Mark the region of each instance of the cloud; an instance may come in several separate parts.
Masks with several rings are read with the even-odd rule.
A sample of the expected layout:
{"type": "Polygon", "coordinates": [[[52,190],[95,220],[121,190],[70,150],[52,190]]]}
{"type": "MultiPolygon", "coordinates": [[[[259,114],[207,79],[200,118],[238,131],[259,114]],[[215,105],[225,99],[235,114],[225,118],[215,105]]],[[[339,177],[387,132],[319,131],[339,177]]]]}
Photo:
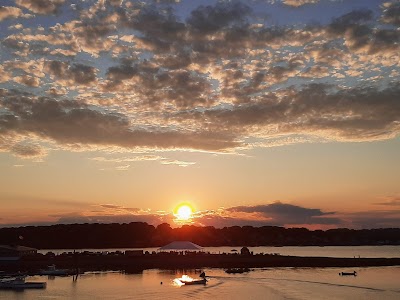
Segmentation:
{"type": "Polygon", "coordinates": [[[228,212],[233,213],[237,213],[254,214],[265,219],[269,223],[273,223],[287,226],[297,224],[340,224],[340,219],[333,217],[324,217],[335,213],[331,212],[323,212],[319,209],[312,209],[279,202],[276,202],[268,205],[248,206],[240,206],[227,209],[228,212]]]}
{"type": "Polygon", "coordinates": [[[56,13],[61,5],[66,1],[64,0],[15,0],[15,2],[18,6],[23,7],[35,13],[42,14],[47,14],[56,13]]]}
{"type": "Polygon", "coordinates": [[[167,159],[163,159],[162,161],[161,159],[161,164],[166,165],[177,165],[181,167],[185,167],[196,164],[195,162],[182,161],[178,160],[167,159]]]}
{"type": "MultiPolygon", "coordinates": [[[[199,226],[212,226],[219,228],[230,226],[250,226],[259,227],[264,226],[301,227],[312,229],[342,228],[359,229],[386,228],[395,228],[400,226],[400,210],[394,210],[343,212],[325,212],[318,208],[311,208],[280,202],[276,202],[269,204],[250,206],[240,206],[195,212],[190,223],[199,226]]],[[[99,204],[81,203],[63,200],[55,201],[48,199],[49,206],[53,205],[74,208],[69,212],[47,214],[48,221],[39,222],[31,221],[28,225],[40,225],[86,223],[117,223],[144,222],[156,226],[163,223],[179,226],[183,224],[176,221],[172,212],[157,211],[157,212],[113,204],[99,204]]],[[[9,224],[3,221],[1,227],[10,226],[22,226],[28,224],[9,224]]]]}
{"type": "Polygon", "coordinates": [[[373,19],[373,11],[366,9],[361,9],[357,10],[354,10],[338,18],[334,19],[327,29],[327,32],[335,36],[344,36],[345,40],[345,44],[350,50],[357,51],[364,51],[370,54],[382,52],[387,52],[392,53],[399,50],[398,42],[400,41],[400,34],[397,29],[385,28],[375,28],[370,24],[373,19]]]}
{"type": "Polygon", "coordinates": [[[112,204],[100,204],[99,206],[102,208],[118,211],[128,211],[133,213],[137,213],[140,212],[140,209],[136,208],[131,208],[118,205],[112,204]]]}
{"type": "Polygon", "coordinates": [[[143,147],[160,148],[190,148],[208,150],[218,150],[236,146],[238,143],[223,134],[204,131],[196,132],[168,130],[162,129],[149,131],[131,128],[129,118],[125,115],[118,113],[106,112],[96,109],[92,109],[87,105],[71,100],[62,100],[58,101],[45,97],[37,98],[30,95],[26,95],[15,92],[5,92],[2,97],[1,106],[6,109],[9,113],[0,115],[0,131],[4,133],[34,134],[38,137],[52,140],[60,144],[88,144],[108,146],[112,145],[127,148],[143,147]]]}
{"type": "Polygon", "coordinates": [[[154,155],[142,155],[140,156],[131,157],[113,158],[99,157],[89,158],[92,160],[100,162],[120,163],[125,162],[130,162],[149,161],[154,161],[163,159],[163,157],[154,155]]]}
{"type": "Polygon", "coordinates": [[[344,214],[340,217],[346,220],[346,227],[358,229],[363,229],[386,228],[400,228],[400,210],[386,210],[378,211],[374,210],[376,211],[358,212],[344,214]]]}
{"type": "Polygon", "coordinates": [[[400,104],[397,99],[400,91],[400,86],[396,84],[385,89],[366,87],[342,90],[336,90],[327,85],[315,84],[304,87],[301,91],[291,87],[278,93],[267,94],[261,97],[258,102],[232,107],[208,110],[201,113],[192,113],[191,116],[199,120],[207,119],[209,126],[216,130],[224,128],[232,132],[245,131],[250,135],[255,127],[256,132],[263,128],[271,138],[274,134],[309,134],[336,140],[347,140],[351,141],[374,140],[389,138],[399,135],[399,120],[400,104]]]}
{"type": "Polygon", "coordinates": [[[117,166],[114,168],[119,171],[127,171],[130,167],[130,166],[128,163],[127,165],[123,165],[117,166]]]}
{"type": "Polygon", "coordinates": [[[211,86],[204,76],[185,70],[178,70],[162,71],[160,68],[146,64],[142,64],[130,65],[126,64],[120,66],[110,67],[107,72],[107,83],[103,89],[112,91],[121,88],[124,84],[126,88],[131,89],[130,83],[136,86],[135,93],[144,100],[146,104],[152,107],[171,104],[178,108],[189,108],[199,106],[210,106],[215,100],[212,95],[211,86]]]}
{"type": "Polygon", "coordinates": [[[64,83],[62,84],[67,86],[74,85],[88,85],[94,83],[96,80],[96,74],[97,70],[93,67],[81,64],[75,64],[71,66],[67,63],[59,61],[51,61],[44,64],[44,70],[46,71],[58,81],[64,83]]]}
{"type": "MultiPolygon", "coordinates": [[[[376,10],[366,8],[356,9],[339,16],[332,12],[332,21],[327,24],[308,23],[310,19],[295,25],[271,25],[271,21],[255,9],[255,2],[218,1],[210,5],[189,5],[183,11],[180,2],[162,1],[125,2],[113,1],[99,1],[95,3],[80,3],[80,13],[70,11],[63,1],[37,0],[21,1],[16,4],[38,14],[61,14],[63,21],[50,26],[40,20],[47,18],[56,21],[56,16],[37,16],[30,26],[14,26],[5,30],[2,45],[6,59],[0,62],[0,131],[13,146],[25,138],[38,145],[49,143],[58,149],[104,150],[111,147],[152,151],[163,149],[197,150],[210,152],[288,144],[303,140],[370,141],[393,138],[399,135],[398,69],[400,32],[397,27],[398,5],[393,2],[381,4],[382,16],[376,16],[376,10]]],[[[4,18],[19,15],[20,8],[1,8],[4,18]]],[[[300,11],[310,9],[305,4],[318,1],[284,1],[284,5],[303,6],[300,11]]],[[[161,163],[189,165],[191,163],[164,159],[161,163]]],[[[12,147],[3,143],[2,151],[12,151],[12,147]]],[[[266,9],[272,1],[264,1],[266,9]]],[[[127,163],[117,167],[127,169],[127,163]]]]}
{"type": "Polygon", "coordinates": [[[108,204],[98,205],[105,210],[103,210],[92,212],[88,211],[84,212],[76,212],[53,214],[48,216],[54,219],[53,223],[60,224],[87,223],[120,223],[141,222],[145,222],[151,225],[158,225],[162,223],[168,223],[173,224],[173,216],[170,212],[169,214],[143,211],[136,208],[128,208],[116,205],[108,204]]]}
{"type": "MultiPolygon", "coordinates": [[[[38,162],[47,155],[48,149],[37,143],[33,140],[17,134],[0,134],[0,148],[0,152],[8,152],[19,158],[24,159],[34,159],[38,162]]],[[[0,125],[0,133],[2,127],[0,125]]]]}
{"type": "Polygon", "coordinates": [[[337,18],[334,19],[328,27],[328,32],[336,34],[341,34],[345,33],[345,32],[365,23],[372,20],[373,16],[373,12],[368,9],[357,9],[359,10],[354,10],[337,18]]]}
{"type": "Polygon", "coordinates": [[[368,87],[338,90],[324,84],[314,84],[298,89],[293,87],[260,97],[257,102],[225,108],[214,108],[201,111],[191,111],[172,113],[167,118],[179,124],[191,124],[190,130],[184,129],[177,131],[154,127],[149,130],[134,127],[128,115],[107,111],[72,100],[56,100],[45,97],[40,98],[15,92],[4,92],[0,103],[8,113],[0,115],[0,130],[4,133],[33,134],[38,138],[54,141],[61,146],[73,144],[107,146],[117,146],[125,148],[134,148],[138,147],[166,149],[177,148],[181,149],[185,148],[212,151],[232,149],[236,147],[245,146],[244,142],[240,142],[244,137],[252,135],[268,139],[277,136],[299,134],[313,135],[332,140],[345,141],[354,141],[377,140],[391,138],[399,134],[399,127],[400,104],[397,100],[400,89],[400,85],[392,85],[384,89],[368,87]]]}
{"type": "Polygon", "coordinates": [[[40,79],[39,78],[27,75],[22,75],[24,76],[18,76],[13,78],[15,82],[31,87],[39,87],[40,83],[40,79]]]}
{"type": "Polygon", "coordinates": [[[240,2],[219,2],[214,6],[200,6],[196,9],[191,12],[190,16],[187,20],[188,25],[191,27],[194,32],[202,34],[209,34],[230,26],[240,24],[246,22],[246,18],[252,11],[250,7],[240,2]]]}
{"type": "Polygon", "coordinates": [[[389,197],[384,197],[384,198],[382,202],[375,203],[376,205],[393,206],[399,206],[400,204],[400,196],[387,196],[389,197]]]}
{"type": "Polygon", "coordinates": [[[383,4],[383,14],[381,18],[382,22],[398,26],[400,25],[400,3],[398,2],[387,2],[383,4]]]}
{"type": "MultiPolygon", "coordinates": [[[[328,225],[338,226],[342,221],[334,216],[328,217],[335,213],[325,213],[318,209],[310,209],[298,206],[277,202],[272,204],[255,206],[242,206],[223,209],[195,212],[191,224],[195,225],[212,226],[219,228],[227,226],[284,226],[289,227],[319,225],[323,226],[328,225]]],[[[101,204],[93,206],[97,209],[92,210],[86,205],[84,210],[65,213],[53,213],[48,216],[53,219],[52,223],[70,224],[71,223],[115,223],[146,222],[152,225],[158,225],[165,222],[170,224],[183,225],[174,219],[175,218],[172,212],[152,212],[152,211],[126,207],[115,204],[101,204]]]]}
{"type": "Polygon", "coordinates": [[[0,65],[0,83],[6,82],[11,79],[11,75],[6,71],[5,71],[3,66],[0,65]]]}
{"type": "Polygon", "coordinates": [[[28,144],[20,143],[12,146],[10,150],[15,155],[21,158],[33,158],[42,157],[47,155],[47,151],[43,148],[38,145],[32,144],[28,144]]]}
{"type": "Polygon", "coordinates": [[[289,6],[298,7],[308,4],[314,4],[319,2],[319,0],[282,0],[282,3],[289,6]]]}
{"type": "Polygon", "coordinates": [[[198,212],[195,219],[195,223],[207,226],[213,226],[219,228],[229,226],[282,226],[287,228],[292,227],[306,227],[314,230],[320,228],[343,228],[343,227],[355,229],[390,228],[396,228],[400,226],[400,210],[394,210],[371,211],[367,212],[362,211],[356,212],[325,212],[317,208],[310,208],[279,202],[274,203],[254,206],[240,206],[228,208],[223,208],[213,211],[198,212]]]}
{"type": "Polygon", "coordinates": [[[6,20],[6,19],[23,17],[26,18],[31,16],[23,13],[21,9],[14,7],[4,6],[0,6],[0,22],[6,20]]]}
{"type": "MultiPolygon", "coordinates": [[[[95,157],[90,159],[99,162],[113,163],[132,162],[153,161],[157,161],[162,164],[165,165],[177,165],[181,167],[185,167],[190,166],[196,164],[195,162],[191,162],[178,160],[170,159],[161,156],[153,155],[141,155],[143,156],[129,157],[119,158],[115,158],[95,157]]],[[[120,166],[116,167],[119,168],[120,166]]]]}

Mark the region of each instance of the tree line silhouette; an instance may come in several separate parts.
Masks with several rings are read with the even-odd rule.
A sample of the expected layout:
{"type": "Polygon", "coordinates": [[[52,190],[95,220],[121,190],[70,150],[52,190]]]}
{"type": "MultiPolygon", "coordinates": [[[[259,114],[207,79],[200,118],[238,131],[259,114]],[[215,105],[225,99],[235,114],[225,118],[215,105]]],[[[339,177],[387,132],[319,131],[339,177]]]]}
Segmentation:
{"type": "Polygon", "coordinates": [[[177,228],[172,228],[169,224],[165,223],[155,226],[142,222],[133,222],[121,224],[114,223],[110,224],[89,223],[81,224],[62,224],[47,226],[30,226],[6,228],[0,228],[0,244],[17,244],[42,249],[74,249],[97,248],[132,248],[159,247],[176,240],[187,240],[205,247],[216,246],[305,246],[316,245],[320,246],[337,245],[400,245],[400,228],[372,229],[357,230],[344,228],[325,230],[309,230],[305,228],[288,228],[272,226],[255,227],[249,226],[237,226],[217,228],[211,226],[203,227],[191,225],[187,225],[177,228]]]}

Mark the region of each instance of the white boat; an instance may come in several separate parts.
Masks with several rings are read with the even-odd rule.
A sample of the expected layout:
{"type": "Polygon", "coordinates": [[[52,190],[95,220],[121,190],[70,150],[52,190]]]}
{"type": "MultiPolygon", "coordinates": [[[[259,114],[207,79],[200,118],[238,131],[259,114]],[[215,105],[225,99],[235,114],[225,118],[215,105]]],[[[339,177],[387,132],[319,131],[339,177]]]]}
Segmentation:
{"type": "Polygon", "coordinates": [[[0,289],[42,289],[46,287],[46,282],[26,282],[24,277],[20,277],[5,279],[1,280],[0,283],[0,289]]]}
{"type": "Polygon", "coordinates": [[[49,265],[47,269],[43,269],[39,271],[39,275],[60,276],[63,276],[70,275],[74,274],[73,270],[67,269],[57,269],[54,264],[53,265],[49,265]]]}
{"type": "Polygon", "coordinates": [[[192,280],[186,280],[180,279],[180,282],[184,284],[185,285],[193,285],[200,284],[205,285],[207,283],[207,279],[203,278],[204,279],[192,280]]]}
{"type": "Polygon", "coordinates": [[[177,279],[178,280],[180,285],[194,285],[201,284],[205,285],[206,284],[208,280],[207,280],[204,272],[200,275],[201,279],[194,279],[191,277],[186,275],[182,275],[182,277],[177,279]]]}

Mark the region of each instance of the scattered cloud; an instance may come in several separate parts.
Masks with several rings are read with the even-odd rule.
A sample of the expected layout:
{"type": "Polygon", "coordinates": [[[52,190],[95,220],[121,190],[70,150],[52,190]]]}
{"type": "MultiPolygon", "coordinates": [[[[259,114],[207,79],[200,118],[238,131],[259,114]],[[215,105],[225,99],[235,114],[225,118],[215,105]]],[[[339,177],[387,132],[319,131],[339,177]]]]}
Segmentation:
{"type": "MultiPolygon", "coordinates": [[[[303,227],[311,229],[322,228],[333,228],[344,227],[356,229],[387,228],[400,227],[400,210],[385,210],[365,212],[326,212],[317,208],[311,208],[280,202],[275,202],[269,204],[253,206],[241,206],[194,212],[193,218],[189,222],[194,225],[201,226],[212,226],[219,228],[230,226],[253,226],[257,227],[264,226],[303,227]]],[[[179,227],[183,223],[176,220],[173,212],[157,211],[130,207],[114,204],[99,204],[81,203],[70,201],[56,201],[60,206],[73,208],[70,212],[56,213],[50,213],[47,217],[48,221],[35,222],[33,219],[29,224],[40,225],[81,223],[115,223],[146,222],[152,225],[156,226],[162,223],[168,223],[179,227]]],[[[7,224],[5,218],[0,226],[20,226],[24,224],[7,224]]]]}
{"type": "Polygon", "coordinates": [[[123,165],[117,166],[114,168],[119,171],[127,171],[130,167],[130,166],[128,163],[127,165],[123,165]]]}
{"type": "Polygon", "coordinates": [[[99,162],[114,163],[130,162],[149,161],[154,161],[158,160],[163,159],[161,156],[151,155],[140,155],[142,156],[128,157],[116,158],[96,157],[90,158],[91,160],[99,162]]]}
{"type": "Polygon", "coordinates": [[[56,13],[61,5],[66,1],[64,0],[15,0],[15,3],[19,6],[27,9],[35,13],[42,14],[49,14],[56,13]]]}
{"type": "Polygon", "coordinates": [[[20,8],[14,7],[4,6],[0,6],[0,22],[5,20],[7,19],[23,17],[21,18],[28,18],[32,16],[28,14],[24,14],[22,10],[20,8]]]}
{"type": "Polygon", "coordinates": [[[294,205],[278,202],[266,205],[250,206],[243,206],[233,207],[226,210],[233,215],[241,215],[242,217],[251,216],[259,222],[263,219],[266,223],[284,226],[289,226],[299,224],[333,224],[337,225],[340,224],[340,219],[333,217],[325,217],[336,214],[333,212],[323,212],[319,209],[312,209],[294,205]]]}
{"type": "MultiPolygon", "coordinates": [[[[266,12],[255,11],[255,2],[217,1],[204,6],[189,2],[185,11],[180,10],[181,1],[157,1],[127,2],[105,1],[76,3],[79,14],[63,0],[17,0],[15,6],[0,7],[0,17],[4,22],[24,16],[23,12],[27,10],[36,15],[29,27],[23,22],[7,27],[2,36],[0,71],[0,150],[24,157],[19,145],[25,139],[45,154],[51,149],[107,152],[113,147],[134,151],[142,150],[148,154],[161,150],[224,152],[323,140],[340,141],[370,141],[395,138],[400,132],[399,83],[398,79],[400,54],[399,5],[395,0],[380,5],[365,4],[365,8],[349,9],[339,16],[333,9],[325,23],[314,23],[308,11],[312,4],[327,5],[317,0],[281,1],[282,14],[292,11],[288,6],[301,7],[301,22],[294,24],[278,23],[273,26],[265,15],[272,1],[264,1],[266,12]],[[64,21],[45,26],[44,18],[56,19],[60,15],[64,21]]],[[[163,164],[190,165],[194,163],[162,157],[143,160],[156,160],[163,164]]],[[[119,170],[126,170],[128,160],[120,159],[119,170]]],[[[343,6],[342,1],[330,1],[329,5],[343,6]]]]}
{"type": "Polygon", "coordinates": [[[165,159],[161,161],[161,164],[166,165],[177,165],[181,167],[185,167],[196,164],[195,163],[195,162],[182,161],[178,160],[165,159]]]}
{"type": "Polygon", "coordinates": [[[284,0],[281,2],[288,6],[299,7],[308,4],[314,4],[319,2],[319,0],[284,0]]]}
{"type": "Polygon", "coordinates": [[[134,213],[140,212],[140,209],[136,208],[131,208],[118,205],[110,204],[100,204],[99,207],[111,210],[120,211],[126,211],[134,213]]]}
{"type": "Polygon", "coordinates": [[[157,161],[160,163],[164,165],[177,165],[182,167],[186,167],[195,164],[195,162],[191,162],[178,160],[170,159],[161,156],[153,155],[142,155],[140,156],[132,157],[114,158],[96,157],[90,159],[99,162],[112,163],[133,162],[153,161],[157,161]]]}
{"type": "Polygon", "coordinates": [[[381,20],[385,23],[399,26],[400,24],[400,3],[396,1],[392,2],[385,2],[383,5],[383,14],[381,20]]]}
{"type": "Polygon", "coordinates": [[[400,228],[400,210],[384,210],[378,211],[374,210],[374,211],[359,212],[344,214],[342,218],[346,219],[346,227],[351,228],[362,229],[385,228],[400,228]]]}
{"type": "Polygon", "coordinates": [[[23,158],[27,158],[42,157],[46,155],[47,153],[45,149],[37,145],[27,144],[19,143],[21,144],[17,144],[13,145],[11,151],[17,156],[23,158]]]}
{"type": "Polygon", "coordinates": [[[400,196],[387,196],[382,199],[382,202],[379,202],[375,203],[376,205],[393,206],[399,206],[400,204],[400,196]]]}

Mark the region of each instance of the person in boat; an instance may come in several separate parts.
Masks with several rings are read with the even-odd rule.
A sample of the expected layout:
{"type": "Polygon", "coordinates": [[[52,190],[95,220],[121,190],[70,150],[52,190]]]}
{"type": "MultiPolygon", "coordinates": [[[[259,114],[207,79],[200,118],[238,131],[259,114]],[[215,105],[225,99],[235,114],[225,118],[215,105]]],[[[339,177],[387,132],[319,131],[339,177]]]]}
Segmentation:
{"type": "Polygon", "coordinates": [[[205,279],[206,276],[204,271],[198,276],[200,277],[204,279],[205,279]]]}

